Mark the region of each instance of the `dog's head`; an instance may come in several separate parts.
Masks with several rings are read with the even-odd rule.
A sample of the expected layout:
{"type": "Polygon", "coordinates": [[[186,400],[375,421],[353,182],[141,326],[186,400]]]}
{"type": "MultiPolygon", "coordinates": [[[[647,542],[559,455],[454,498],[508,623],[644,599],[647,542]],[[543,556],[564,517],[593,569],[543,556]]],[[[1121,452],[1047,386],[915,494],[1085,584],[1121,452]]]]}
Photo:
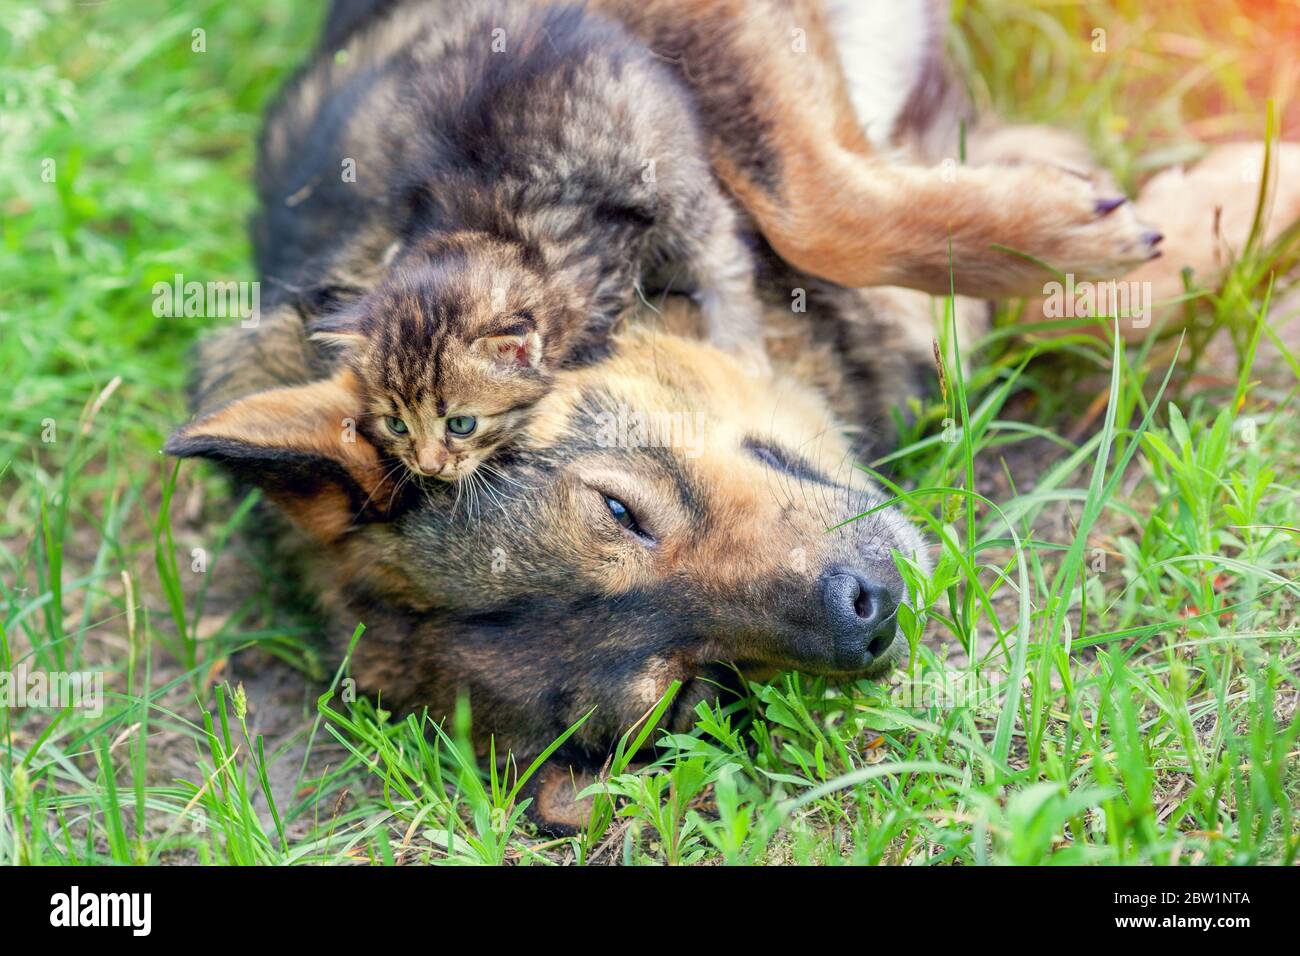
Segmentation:
{"type": "Polygon", "coordinates": [[[465,486],[408,478],[404,468],[394,471],[356,427],[357,397],[349,375],[243,398],[180,429],[167,444],[170,454],[214,458],[259,485],[315,540],[323,590],[370,628],[353,667],[390,704],[445,707],[459,689],[469,690],[478,729],[508,735],[517,751],[547,743],[594,706],[598,710],[576,739],[598,752],[652,706],[673,679],[696,683],[694,700],[734,665],[749,675],[787,668],[838,676],[881,674],[906,651],[896,638],[896,610],[907,595],[890,553],[917,554],[922,540],[912,526],[890,509],[872,511],[882,498],[857,467],[823,400],[793,379],[754,379],[723,353],[689,339],[634,329],[618,339],[612,356],[596,365],[560,372],[516,448],[465,486]]]}

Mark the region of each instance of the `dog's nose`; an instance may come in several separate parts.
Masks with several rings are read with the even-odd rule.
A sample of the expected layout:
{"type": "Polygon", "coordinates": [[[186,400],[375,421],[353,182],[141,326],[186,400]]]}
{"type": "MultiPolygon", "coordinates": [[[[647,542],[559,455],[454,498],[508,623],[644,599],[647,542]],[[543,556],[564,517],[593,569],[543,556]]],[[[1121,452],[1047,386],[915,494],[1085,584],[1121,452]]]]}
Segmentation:
{"type": "Polygon", "coordinates": [[[888,650],[896,635],[898,599],[888,585],[872,581],[861,571],[845,569],[830,574],[823,579],[823,598],[834,649],[835,667],[840,670],[855,671],[866,667],[879,658],[888,650]]]}

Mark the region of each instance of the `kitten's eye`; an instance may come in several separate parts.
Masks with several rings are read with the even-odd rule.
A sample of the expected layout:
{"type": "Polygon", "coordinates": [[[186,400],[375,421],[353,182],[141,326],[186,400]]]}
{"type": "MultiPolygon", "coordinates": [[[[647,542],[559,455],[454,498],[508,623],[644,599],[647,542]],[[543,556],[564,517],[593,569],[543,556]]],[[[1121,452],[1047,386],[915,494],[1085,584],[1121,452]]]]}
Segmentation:
{"type": "Polygon", "coordinates": [[[406,435],[408,432],[408,426],[402,419],[395,416],[385,416],[385,422],[389,430],[393,433],[399,435],[406,435]]]}
{"type": "Polygon", "coordinates": [[[453,434],[459,436],[466,436],[470,434],[475,430],[477,424],[475,416],[456,416],[447,419],[447,428],[453,434]]]}

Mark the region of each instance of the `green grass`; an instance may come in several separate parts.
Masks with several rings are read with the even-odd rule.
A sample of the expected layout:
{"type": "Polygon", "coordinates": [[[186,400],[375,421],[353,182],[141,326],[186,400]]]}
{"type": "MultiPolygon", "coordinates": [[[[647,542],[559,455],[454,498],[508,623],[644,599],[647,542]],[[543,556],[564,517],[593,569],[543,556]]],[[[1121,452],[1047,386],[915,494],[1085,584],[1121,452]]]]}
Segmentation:
{"type": "MultiPolygon", "coordinates": [[[[566,841],[537,837],[521,814],[522,767],[471,752],[466,709],[442,726],[418,715],[399,719],[349,695],[345,669],[322,672],[308,622],[271,599],[268,570],[239,536],[254,499],[236,499],[210,469],[176,468],[157,454],[166,432],[185,416],[183,376],[200,321],[153,316],[150,286],[179,272],[200,280],[253,279],[245,233],[253,143],[261,108],[315,36],[316,4],[233,4],[31,5],[0,0],[0,89],[5,90],[0,320],[0,670],[102,671],[109,696],[103,712],[0,710],[0,862],[423,863],[1294,863],[1299,848],[1297,822],[1300,435],[1294,426],[1298,360],[1256,364],[1259,344],[1271,342],[1296,249],[1252,249],[1216,289],[1197,289],[1187,306],[1194,321],[1176,368],[1169,346],[1126,347],[1083,333],[1033,343],[1005,334],[1015,310],[1002,308],[994,333],[963,357],[945,336],[946,393],[919,413],[896,453],[870,465],[941,548],[933,575],[906,568],[918,609],[903,620],[911,658],[893,682],[837,687],[794,673],[755,688],[748,699],[700,708],[694,733],[651,738],[646,724],[630,729],[596,792],[597,810],[586,832],[566,841]],[[302,674],[308,703],[282,692],[298,730],[265,735],[270,690],[226,678],[269,669],[302,674]],[[1212,388],[1188,384],[1209,330],[1228,328],[1241,363],[1212,388]],[[1083,406],[1104,394],[1095,427],[1068,438],[1083,406]],[[653,762],[631,761],[651,741],[653,762]],[[190,49],[201,27],[207,52],[190,49]]],[[[1075,122],[1129,187],[1155,166],[1192,155],[1187,124],[1262,138],[1268,117],[1262,35],[1225,12],[1222,31],[1179,9],[1122,2],[1026,5],[972,1],[953,45],[981,101],[1025,119],[1075,122]],[[1175,32],[1210,51],[1194,68],[1159,44],[1175,32]],[[1094,22],[1108,28],[1108,53],[1094,55],[1087,40],[1094,22]]],[[[1283,129],[1293,104],[1276,102],[1283,129]]]]}

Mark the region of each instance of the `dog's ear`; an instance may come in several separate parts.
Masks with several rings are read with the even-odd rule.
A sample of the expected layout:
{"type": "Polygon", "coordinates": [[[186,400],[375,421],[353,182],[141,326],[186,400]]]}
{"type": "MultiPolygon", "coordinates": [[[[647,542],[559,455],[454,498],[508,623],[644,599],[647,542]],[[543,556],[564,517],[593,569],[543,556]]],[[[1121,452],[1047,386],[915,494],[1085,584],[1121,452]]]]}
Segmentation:
{"type": "Polygon", "coordinates": [[[238,399],[182,427],[168,439],[163,452],[180,458],[201,457],[216,461],[240,478],[260,487],[299,525],[319,540],[332,542],[359,524],[386,519],[394,507],[394,482],[387,477],[376,448],[357,428],[363,406],[352,372],[344,370],[332,378],[298,386],[273,389],[238,399]]]}

